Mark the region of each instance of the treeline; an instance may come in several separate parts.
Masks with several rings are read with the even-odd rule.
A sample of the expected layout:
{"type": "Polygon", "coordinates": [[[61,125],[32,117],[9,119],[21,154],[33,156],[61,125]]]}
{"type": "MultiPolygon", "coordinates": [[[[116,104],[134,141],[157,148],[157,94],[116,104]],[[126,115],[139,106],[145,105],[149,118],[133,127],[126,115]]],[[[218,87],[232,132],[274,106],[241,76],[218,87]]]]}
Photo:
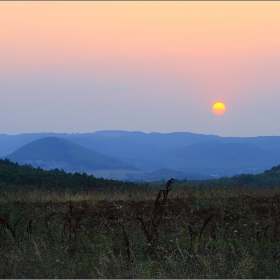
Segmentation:
{"type": "MultiPolygon", "coordinates": [[[[36,168],[29,165],[21,165],[12,162],[8,159],[0,159],[0,189],[20,189],[24,188],[48,190],[70,190],[75,192],[80,191],[115,189],[121,189],[125,190],[131,188],[148,188],[152,185],[148,183],[140,183],[126,182],[101,178],[97,178],[92,175],[88,175],[85,173],[68,173],[63,170],[56,169],[50,170],[44,170],[40,167],[36,168]]],[[[280,187],[280,164],[259,174],[242,174],[231,177],[223,177],[218,179],[196,180],[189,181],[187,180],[175,180],[176,184],[192,187],[209,187],[213,188],[222,186],[231,188],[238,187],[262,187],[271,188],[280,187]]]]}
{"type": "Polygon", "coordinates": [[[249,186],[253,186],[264,187],[264,186],[271,187],[276,187],[280,186],[280,165],[273,167],[269,170],[267,170],[262,173],[253,175],[254,174],[245,174],[237,175],[231,178],[232,181],[237,184],[244,184],[249,186]]]}
{"type": "Polygon", "coordinates": [[[242,174],[236,175],[232,177],[223,177],[218,179],[198,180],[188,182],[191,186],[198,187],[198,186],[203,187],[219,187],[223,186],[233,188],[238,187],[236,188],[245,187],[260,187],[271,188],[280,187],[280,165],[273,167],[269,170],[264,171],[263,173],[257,174],[242,174]]]}
{"type": "Polygon", "coordinates": [[[50,170],[43,170],[41,167],[35,168],[30,165],[21,165],[12,162],[8,159],[0,160],[0,188],[10,189],[13,188],[32,188],[48,190],[55,189],[67,189],[75,191],[111,188],[124,188],[135,187],[136,184],[129,182],[125,182],[101,178],[97,178],[92,175],[88,175],[85,173],[68,173],[63,170],[56,169],[50,170]]]}

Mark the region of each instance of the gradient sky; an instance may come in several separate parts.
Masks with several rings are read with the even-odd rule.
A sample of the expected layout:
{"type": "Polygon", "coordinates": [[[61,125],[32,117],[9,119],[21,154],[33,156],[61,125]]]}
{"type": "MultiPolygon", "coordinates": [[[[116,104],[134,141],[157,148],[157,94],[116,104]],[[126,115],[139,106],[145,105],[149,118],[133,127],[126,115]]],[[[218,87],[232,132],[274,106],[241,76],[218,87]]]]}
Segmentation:
{"type": "Polygon", "coordinates": [[[280,2],[227,1],[207,2],[196,1],[114,2],[48,1],[42,2],[0,1],[0,133],[12,134],[42,132],[60,132],[75,133],[94,132],[98,130],[121,130],[151,132],[170,132],[183,131],[224,136],[241,136],[280,135],[280,2]],[[212,106],[215,102],[224,102],[228,110],[223,116],[213,115],[212,106]]]}

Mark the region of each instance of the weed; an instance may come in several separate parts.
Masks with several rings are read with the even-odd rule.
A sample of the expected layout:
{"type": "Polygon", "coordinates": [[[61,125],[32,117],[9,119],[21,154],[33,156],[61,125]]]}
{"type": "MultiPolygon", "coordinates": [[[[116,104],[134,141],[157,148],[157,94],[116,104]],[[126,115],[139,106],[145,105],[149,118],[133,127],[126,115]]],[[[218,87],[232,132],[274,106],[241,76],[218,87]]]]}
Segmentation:
{"type": "Polygon", "coordinates": [[[15,240],[17,238],[16,233],[14,228],[12,228],[8,222],[9,221],[4,220],[6,219],[0,218],[0,224],[2,224],[4,228],[4,230],[6,229],[10,230],[9,231],[12,235],[15,240]]]}
{"type": "Polygon", "coordinates": [[[166,184],[166,188],[158,192],[156,199],[154,203],[154,208],[153,215],[150,220],[152,226],[152,230],[148,228],[148,223],[144,221],[142,217],[138,217],[137,219],[141,222],[141,227],[147,239],[148,245],[147,243],[148,247],[147,251],[151,252],[154,248],[154,244],[158,237],[159,233],[159,227],[163,220],[164,211],[165,209],[168,196],[168,194],[171,190],[170,187],[174,181],[173,177],[172,179],[168,180],[166,184]]]}

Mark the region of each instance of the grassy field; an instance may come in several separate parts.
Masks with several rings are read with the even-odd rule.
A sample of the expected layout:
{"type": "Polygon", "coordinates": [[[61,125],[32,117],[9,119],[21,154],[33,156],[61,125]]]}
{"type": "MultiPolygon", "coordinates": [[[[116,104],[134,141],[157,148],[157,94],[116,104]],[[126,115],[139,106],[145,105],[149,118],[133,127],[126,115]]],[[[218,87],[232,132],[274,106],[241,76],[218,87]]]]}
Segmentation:
{"type": "Polygon", "coordinates": [[[40,191],[36,190],[14,191],[2,191],[0,198],[0,256],[0,278],[280,278],[280,189],[252,188],[241,188],[229,189],[223,186],[217,188],[190,187],[187,183],[178,185],[162,185],[127,190],[119,189],[94,191],[72,194],[66,191],[40,191]]]}

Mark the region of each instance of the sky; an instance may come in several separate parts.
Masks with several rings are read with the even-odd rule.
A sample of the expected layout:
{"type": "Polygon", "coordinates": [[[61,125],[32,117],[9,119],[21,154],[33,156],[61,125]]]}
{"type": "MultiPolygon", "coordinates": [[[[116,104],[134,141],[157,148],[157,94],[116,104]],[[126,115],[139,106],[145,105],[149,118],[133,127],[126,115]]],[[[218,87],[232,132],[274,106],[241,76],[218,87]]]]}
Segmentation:
{"type": "Polygon", "coordinates": [[[120,130],[167,133],[176,131],[239,137],[280,135],[280,1],[274,1],[111,1],[0,1],[0,133],[10,134],[46,132],[86,133],[102,130],[120,130]],[[211,108],[215,102],[224,102],[227,111],[222,115],[215,115],[211,108]]]}

